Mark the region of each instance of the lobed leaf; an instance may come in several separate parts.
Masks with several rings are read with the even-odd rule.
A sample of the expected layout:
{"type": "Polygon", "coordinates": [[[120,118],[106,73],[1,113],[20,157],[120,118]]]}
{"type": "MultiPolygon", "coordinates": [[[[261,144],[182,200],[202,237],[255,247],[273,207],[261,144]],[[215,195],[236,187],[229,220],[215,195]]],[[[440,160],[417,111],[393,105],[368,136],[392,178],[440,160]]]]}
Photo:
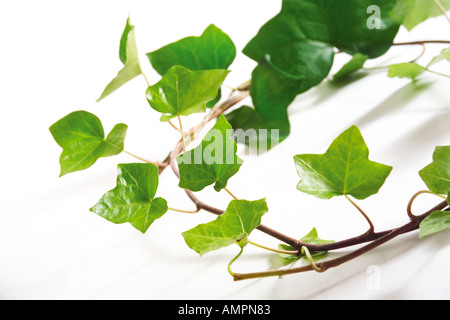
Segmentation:
{"type": "Polygon", "coordinates": [[[435,193],[445,195],[450,192],[450,146],[437,146],[433,154],[433,162],[418,172],[420,176],[427,186],[429,190],[435,193]]]}
{"type": "Polygon", "coordinates": [[[172,66],[159,82],[147,89],[147,99],[151,107],[155,110],[162,113],[161,121],[167,121],[178,116],[186,116],[195,113],[201,113],[206,111],[206,103],[216,98],[218,91],[229,72],[228,70],[217,70],[191,71],[181,66],[172,66]]]}
{"type": "Polygon", "coordinates": [[[226,187],[228,181],[232,176],[238,172],[243,162],[236,154],[237,150],[237,144],[231,139],[232,127],[222,114],[218,119],[214,127],[207,133],[199,146],[178,156],[177,161],[179,169],[180,178],[179,187],[193,191],[199,191],[210,185],[214,184],[214,188],[217,192],[226,187]]]}
{"type": "MultiPolygon", "coordinates": [[[[450,211],[435,211],[424,219],[420,224],[419,239],[430,235],[435,234],[450,228],[450,211]]],[[[450,191],[447,198],[450,199],[450,191]]],[[[449,204],[450,206],[450,202],[448,199],[449,204]]]]}
{"type": "Polygon", "coordinates": [[[151,224],[168,211],[167,202],[162,198],[155,198],[158,185],[159,175],[159,168],[155,165],[146,163],[144,164],[118,164],[117,186],[108,192],[89,210],[110,221],[117,224],[129,223],[144,234],[151,224]]]}
{"type": "Polygon", "coordinates": [[[63,149],[60,159],[60,163],[61,169],[60,176],[73,172],[83,170],[92,166],[99,158],[113,156],[122,152],[124,147],[124,141],[128,127],[124,124],[117,124],[111,131],[105,139],[103,127],[100,120],[94,115],[85,111],[77,111],[68,115],[51,126],[50,131],[54,139],[63,149]]]}
{"type": "Polygon", "coordinates": [[[182,234],[188,246],[201,255],[230,245],[242,241],[249,236],[251,232],[261,224],[261,218],[268,210],[265,198],[257,201],[237,200],[231,200],[226,211],[215,220],[205,224],[201,224],[183,233],[182,234]]]}
{"type": "Polygon", "coordinates": [[[324,199],[328,199],[334,196],[347,195],[351,195],[358,199],[364,199],[378,192],[381,187],[392,170],[392,167],[368,160],[369,151],[357,126],[352,126],[335,139],[326,152],[322,155],[310,154],[296,155],[294,158],[298,174],[301,179],[297,187],[298,190],[318,197],[324,199]]]}
{"type": "Polygon", "coordinates": [[[340,80],[349,76],[350,75],[363,68],[364,63],[367,61],[368,57],[367,55],[356,53],[348,63],[347,63],[333,76],[333,80],[340,80]]]}

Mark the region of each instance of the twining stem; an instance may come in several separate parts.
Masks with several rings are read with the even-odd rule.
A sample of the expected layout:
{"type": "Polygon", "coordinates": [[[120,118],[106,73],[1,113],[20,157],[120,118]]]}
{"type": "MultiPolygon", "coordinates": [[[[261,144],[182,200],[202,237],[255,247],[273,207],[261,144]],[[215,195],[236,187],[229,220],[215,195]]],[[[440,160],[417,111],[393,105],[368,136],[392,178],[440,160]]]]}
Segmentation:
{"type": "Polygon", "coordinates": [[[180,130],[181,135],[183,144],[183,152],[187,151],[186,150],[186,146],[185,135],[182,124],[181,117],[179,116],[177,117],[179,122],[180,130]]]}
{"type": "Polygon", "coordinates": [[[449,23],[450,23],[450,18],[445,9],[439,0],[433,0],[435,4],[440,10],[442,13],[446,18],[449,23]]]}
{"type": "Polygon", "coordinates": [[[190,210],[186,210],[171,208],[170,207],[167,209],[173,211],[178,212],[191,214],[198,213],[201,209],[198,208],[194,211],[190,210]]]}
{"type": "Polygon", "coordinates": [[[235,275],[235,274],[231,269],[232,264],[242,255],[244,247],[242,247],[244,246],[240,247],[240,251],[237,256],[236,256],[229,262],[228,267],[228,271],[230,275],[234,277],[235,275]]]}
{"type": "Polygon", "coordinates": [[[326,269],[319,267],[316,265],[312,257],[308,248],[306,247],[302,247],[301,252],[305,255],[313,270],[320,273],[326,271],[326,269]]]}
{"type": "Polygon", "coordinates": [[[129,152],[125,150],[123,150],[123,152],[141,161],[148,163],[153,164],[161,168],[164,168],[168,166],[168,163],[166,163],[154,162],[143,158],[129,152]]]}
{"type": "Polygon", "coordinates": [[[181,130],[177,127],[169,120],[168,122],[169,124],[170,125],[177,131],[181,133],[181,130]]]}
{"type": "Polygon", "coordinates": [[[229,189],[225,187],[224,189],[230,196],[236,200],[238,200],[238,199],[229,189]]]}
{"type": "Polygon", "coordinates": [[[248,243],[252,245],[272,252],[284,254],[295,255],[299,253],[299,252],[297,249],[296,251],[286,250],[276,249],[268,247],[265,246],[248,240],[248,243]]]}
{"type": "Polygon", "coordinates": [[[419,41],[403,42],[393,43],[393,46],[412,45],[421,45],[429,43],[432,44],[450,44],[450,40],[423,40],[419,41]]]}
{"type": "Polygon", "coordinates": [[[444,199],[446,199],[448,198],[444,196],[433,192],[428,190],[422,190],[413,195],[409,202],[407,206],[407,213],[410,219],[413,220],[417,219],[419,217],[412,213],[412,205],[414,201],[415,201],[417,197],[423,194],[431,194],[440,197],[444,199]]]}
{"type": "Polygon", "coordinates": [[[374,231],[374,226],[372,222],[368,216],[347,194],[345,194],[346,199],[362,214],[369,224],[369,233],[373,233],[374,231]]]}

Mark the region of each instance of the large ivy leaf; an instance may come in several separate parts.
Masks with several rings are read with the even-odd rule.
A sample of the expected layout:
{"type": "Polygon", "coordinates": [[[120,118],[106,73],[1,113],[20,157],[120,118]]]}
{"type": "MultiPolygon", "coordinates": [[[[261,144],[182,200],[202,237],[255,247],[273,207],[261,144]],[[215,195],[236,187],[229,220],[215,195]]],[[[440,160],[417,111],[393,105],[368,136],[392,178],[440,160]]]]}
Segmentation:
{"type": "Polygon", "coordinates": [[[218,91],[229,72],[228,70],[216,69],[218,70],[192,71],[181,66],[172,66],[159,82],[147,89],[147,99],[151,107],[155,110],[162,113],[161,121],[167,121],[178,116],[186,116],[193,113],[201,113],[206,111],[206,103],[216,98],[218,91]]]}
{"type": "Polygon", "coordinates": [[[188,37],[163,47],[153,52],[146,53],[153,67],[160,75],[164,75],[172,66],[177,65],[182,66],[193,71],[221,69],[227,69],[235,59],[236,55],[236,48],[233,42],[228,35],[214,25],[210,25],[200,37],[188,37]]]}
{"type": "MultiPolygon", "coordinates": [[[[284,0],[281,12],[262,27],[254,39],[248,43],[243,52],[248,56],[260,64],[252,75],[252,88],[251,95],[254,102],[255,110],[260,118],[268,119],[281,113],[284,117],[287,108],[296,96],[319,84],[329,73],[333,63],[335,47],[352,55],[359,53],[371,58],[377,57],[385,53],[390,47],[399,28],[399,24],[393,21],[388,14],[395,5],[394,1],[386,0],[350,0],[346,1],[334,0],[284,0]],[[368,8],[373,5],[377,5],[380,10],[380,16],[376,28],[369,28],[368,21],[371,17],[367,12],[368,8]],[[268,110],[271,115],[262,114],[262,110],[268,110]],[[261,101],[261,97],[267,98],[261,101]]],[[[260,125],[261,121],[254,122],[249,116],[247,123],[255,126],[260,125]]],[[[236,123],[233,129],[239,129],[236,123]]]]}
{"type": "Polygon", "coordinates": [[[358,199],[364,199],[376,193],[384,183],[391,171],[392,167],[368,160],[369,151],[357,126],[352,126],[335,139],[325,154],[320,155],[310,154],[296,155],[294,158],[298,174],[301,179],[297,187],[300,191],[311,194],[323,199],[328,199],[334,196],[345,195],[351,195],[358,199]]]}
{"type": "MultiPolygon", "coordinates": [[[[335,241],[331,240],[324,240],[320,238],[316,229],[317,228],[313,228],[307,235],[300,239],[301,242],[311,244],[318,245],[332,243],[335,241]]],[[[284,264],[292,263],[300,259],[306,255],[301,253],[297,255],[288,254],[284,253],[280,253],[279,256],[282,260],[284,264]]],[[[325,258],[327,256],[327,252],[318,252],[312,251],[311,255],[315,261],[325,258]]],[[[296,250],[293,247],[285,244],[279,244],[278,248],[282,250],[292,251],[296,250]]]]}
{"type": "Polygon", "coordinates": [[[152,164],[118,164],[117,186],[108,192],[89,210],[116,224],[129,223],[144,234],[151,224],[168,210],[167,203],[163,198],[155,198],[158,185],[159,173],[158,167],[152,164]]]}
{"type": "Polygon", "coordinates": [[[193,191],[199,191],[210,185],[214,184],[214,188],[217,192],[226,187],[228,181],[233,175],[237,173],[244,161],[236,155],[237,145],[231,138],[232,128],[223,115],[221,115],[212,129],[206,135],[199,146],[192,150],[188,151],[177,157],[180,177],[179,187],[193,191]]]}
{"type": "Polygon", "coordinates": [[[93,165],[99,158],[113,156],[122,152],[124,147],[124,141],[128,127],[124,124],[117,124],[111,131],[105,139],[103,127],[100,120],[94,115],[85,111],[77,111],[68,115],[51,126],[50,131],[54,139],[63,149],[60,159],[61,171],[60,176],[73,172],[86,169],[93,165]]]}
{"type": "Polygon", "coordinates": [[[205,224],[201,224],[183,233],[182,234],[188,246],[201,255],[230,245],[242,241],[249,236],[252,231],[260,225],[262,216],[269,211],[265,199],[255,201],[239,200],[232,200],[229,204],[225,212],[215,220],[205,224]]]}
{"type": "Polygon", "coordinates": [[[438,194],[447,195],[450,191],[450,146],[437,146],[433,154],[433,162],[418,172],[420,176],[427,186],[429,190],[438,194]]]}
{"type": "MultiPolygon", "coordinates": [[[[402,24],[410,31],[415,27],[429,18],[436,17],[443,14],[440,10],[432,0],[397,0],[394,8],[392,9],[391,16],[393,19],[402,24]]],[[[446,10],[450,10],[450,0],[438,0],[446,10]]]]}
{"type": "Polygon", "coordinates": [[[118,73],[116,77],[110,82],[104,90],[97,102],[103,99],[122,86],[139,75],[142,74],[136,42],[135,35],[135,28],[130,22],[130,18],[128,18],[124,31],[121,38],[120,43],[119,56],[124,66],[118,73]]]}

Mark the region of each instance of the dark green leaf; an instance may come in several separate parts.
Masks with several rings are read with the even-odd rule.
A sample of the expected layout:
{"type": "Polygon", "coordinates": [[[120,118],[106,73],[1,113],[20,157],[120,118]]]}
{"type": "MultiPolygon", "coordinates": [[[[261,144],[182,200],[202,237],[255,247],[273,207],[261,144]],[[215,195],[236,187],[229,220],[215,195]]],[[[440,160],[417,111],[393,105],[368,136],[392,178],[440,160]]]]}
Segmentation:
{"type": "Polygon", "coordinates": [[[356,53],[349,62],[344,65],[333,77],[333,80],[338,80],[342,79],[359,70],[363,68],[364,63],[367,61],[368,57],[367,55],[356,53]]]}
{"type": "Polygon", "coordinates": [[[113,223],[120,224],[128,222],[144,234],[151,224],[168,210],[167,203],[163,198],[155,198],[158,185],[159,173],[158,167],[152,164],[118,164],[117,186],[113,189],[107,192],[90,210],[95,213],[113,223]]]}
{"type": "Polygon", "coordinates": [[[237,173],[243,162],[236,154],[237,148],[236,144],[230,137],[233,129],[222,114],[218,119],[215,125],[206,135],[199,146],[177,157],[180,175],[180,180],[179,187],[193,191],[199,191],[210,185],[214,184],[214,188],[217,192],[226,187],[228,181],[233,175],[237,173]]]}
{"type": "Polygon", "coordinates": [[[427,186],[429,190],[438,194],[444,195],[450,192],[450,146],[437,146],[433,154],[433,162],[424,168],[419,172],[420,176],[427,186]]]}
{"type": "Polygon", "coordinates": [[[415,79],[423,73],[426,69],[416,63],[401,63],[399,64],[389,65],[388,76],[391,77],[408,78],[413,80],[415,79]]]}
{"type": "Polygon", "coordinates": [[[201,224],[183,233],[182,234],[188,246],[201,255],[230,245],[242,241],[249,236],[251,232],[261,224],[261,218],[268,210],[265,198],[257,201],[237,200],[232,200],[229,204],[227,210],[215,220],[205,224],[201,224]]]}
{"type": "Polygon", "coordinates": [[[130,24],[130,19],[128,18],[124,31],[121,38],[120,43],[119,56],[124,66],[118,73],[116,77],[109,83],[98,100],[99,101],[103,99],[110,94],[122,86],[142,73],[136,43],[134,26],[130,24]]]}
{"type": "Polygon", "coordinates": [[[309,154],[297,155],[294,158],[298,174],[301,179],[297,187],[300,191],[311,194],[323,199],[328,199],[334,196],[345,195],[351,195],[358,199],[364,199],[376,193],[384,183],[391,171],[392,167],[373,162],[368,159],[369,151],[357,126],[352,126],[335,139],[327,151],[322,155],[309,154]]]}
{"type": "MultiPolygon", "coordinates": [[[[423,22],[429,18],[439,16],[443,14],[432,0],[429,1],[425,0],[397,0],[395,6],[391,12],[391,17],[397,22],[402,24],[410,31],[419,24],[423,22]]],[[[442,5],[445,9],[450,10],[450,0],[439,0],[442,5]]]]}
{"type": "Polygon", "coordinates": [[[156,84],[148,88],[147,93],[147,99],[151,107],[155,110],[162,113],[161,121],[167,121],[174,117],[181,116],[186,116],[193,113],[200,113],[206,111],[206,103],[216,98],[219,89],[229,72],[226,70],[216,70],[192,71],[180,66],[173,66],[167,72],[161,80],[156,84]]]}
{"type": "Polygon", "coordinates": [[[70,114],[57,122],[50,127],[50,131],[54,139],[63,149],[60,159],[61,171],[60,176],[73,172],[86,169],[93,165],[99,158],[116,155],[122,152],[124,147],[124,141],[127,129],[126,124],[117,124],[108,135],[106,140],[102,124],[99,119],[94,115],[85,111],[77,111],[70,114]]]}

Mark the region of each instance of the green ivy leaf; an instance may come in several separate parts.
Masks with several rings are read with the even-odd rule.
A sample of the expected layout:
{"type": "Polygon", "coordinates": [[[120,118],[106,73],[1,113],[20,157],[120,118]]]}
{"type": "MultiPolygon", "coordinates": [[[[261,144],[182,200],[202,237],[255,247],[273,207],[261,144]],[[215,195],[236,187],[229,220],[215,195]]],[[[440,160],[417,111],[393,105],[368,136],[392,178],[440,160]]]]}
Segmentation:
{"type": "Polygon", "coordinates": [[[167,121],[178,116],[186,116],[195,113],[201,113],[206,111],[206,103],[216,98],[218,91],[229,72],[228,70],[217,70],[191,71],[181,66],[172,66],[159,82],[147,89],[147,99],[151,107],[155,110],[162,113],[161,121],[167,121]]]}
{"type": "Polygon", "coordinates": [[[124,141],[128,127],[124,124],[117,124],[111,131],[105,139],[103,127],[100,120],[94,115],[85,111],[77,111],[68,115],[51,126],[50,131],[54,139],[63,149],[60,159],[61,171],[60,176],[73,172],[86,169],[93,165],[99,158],[112,156],[121,153],[124,147],[124,141]]]}
{"type": "MultiPolygon", "coordinates": [[[[419,238],[422,238],[426,236],[432,235],[447,229],[450,229],[450,211],[435,211],[423,220],[420,224],[419,238]]],[[[450,192],[448,195],[448,199],[450,199],[450,192]]],[[[449,203],[450,205],[450,200],[449,203]]]]}
{"type": "Polygon", "coordinates": [[[297,187],[298,190],[318,197],[324,199],[328,199],[334,196],[347,195],[351,195],[358,199],[364,199],[378,192],[381,187],[392,170],[392,167],[368,160],[369,151],[357,126],[352,126],[335,139],[327,151],[322,155],[309,154],[297,155],[294,158],[298,174],[301,179],[297,187]]]}
{"type": "Polygon", "coordinates": [[[357,71],[363,68],[364,63],[367,61],[368,57],[367,55],[356,53],[349,62],[344,65],[333,77],[333,80],[340,80],[347,77],[357,71]]]}
{"type": "Polygon", "coordinates": [[[388,72],[388,76],[392,78],[395,77],[404,78],[408,78],[414,80],[424,72],[426,71],[426,68],[425,68],[421,66],[416,63],[400,63],[398,64],[391,65],[387,68],[389,68],[388,72]]]}
{"type": "Polygon", "coordinates": [[[237,145],[230,137],[233,129],[222,114],[218,119],[215,125],[206,135],[199,146],[177,157],[177,161],[179,169],[180,177],[179,187],[193,191],[199,191],[210,185],[214,184],[214,188],[217,192],[226,187],[228,181],[232,176],[238,172],[243,162],[236,154],[237,149],[237,145]]]}
{"type": "Polygon", "coordinates": [[[443,60],[450,62],[450,47],[449,47],[442,50],[439,55],[435,56],[427,66],[427,68],[443,60]]]}
{"type": "Polygon", "coordinates": [[[239,200],[231,200],[226,211],[215,220],[205,224],[201,224],[183,233],[182,234],[188,246],[201,255],[230,245],[242,241],[248,237],[252,231],[260,225],[262,216],[269,211],[265,199],[255,201],[239,200]]]}
{"type": "MultiPolygon", "coordinates": [[[[244,49],[244,53],[259,64],[252,76],[252,85],[251,96],[254,101],[255,110],[260,118],[269,119],[279,114],[283,116],[287,114],[286,110],[295,97],[320,83],[329,73],[333,64],[335,47],[352,55],[359,53],[365,55],[369,58],[375,58],[385,53],[389,49],[398,30],[399,24],[393,21],[386,13],[393,9],[394,3],[389,0],[380,0],[375,3],[380,8],[380,19],[375,19],[378,25],[373,28],[369,24],[371,17],[367,12],[368,8],[374,4],[372,0],[349,0],[344,2],[339,0],[284,0],[281,12],[262,27],[254,39],[250,41],[244,49]],[[259,111],[265,109],[270,110],[270,115],[263,114],[259,111]],[[261,101],[266,101],[266,104],[261,105],[261,101]]],[[[264,122],[259,120],[252,127],[254,128],[264,122]]],[[[286,128],[285,121],[279,126],[286,128]]],[[[253,123],[250,117],[248,123],[253,123]]],[[[240,128],[234,125],[234,129],[240,128]]]]}
{"type": "Polygon", "coordinates": [[[153,52],[146,53],[153,67],[160,75],[164,75],[172,66],[177,65],[182,66],[192,71],[196,71],[220,69],[228,69],[236,57],[236,48],[233,42],[228,35],[214,25],[210,25],[203,33],[200,37],[188,37],[163,47],[153,52]]]}
{"type": "MultiPolygon", "coordinates": [[[[392,10],[390,14],[393,19],[399,23],[403,24],[406,28],[410,31],[415,27],[426,20],[430,18],[435,17],[442,15],[442,13],[440,10],[432,0],[429,1],[425,0],[397,0],[395,6],[392,10]]],[[[450,0],[439,0],[445,9],[450,10],[450,0]]]]}
{"type": "Polygon", "coordinates": [[[151,224],[168,210],[167,203],[163,198],[155,198],[158,185],[159,173],[158,167],[152,164],[118,164],[117,186],[108,192],[89,210],[110,221],[117,224],[128,223],[143,233],[145,233],[151,224]]]}
{"type": "MultiPolygon", "coordinates": [[[[300,239],[300,241],[305,243],[317,245],[332,243],[335,241],[331,240],[324,240],[319,237],[316,228],[313,228],[307,235],[300,239]]],[[[284,254],[279,254],[279,256],[285,264],[292,263],[300,259],[306,255],[302,254],[296,255],[284,254]]],[[[311,251],[311,255],[315,261],[325,258],[327,256],[327,252],[321,252],[317,251],[317,252],[311,251]]],[[[294,251],[296,250],[293,247],[285,244],[279,244],[278,248],[281,250],[294,251]]]]}
{"type": "Polygon", "coordinates": [[[128,18],[125,28],[120,41],[119,57],[122,62],[124,66],[118,73],[116,77],[110,82],[104,90],[97,102],[103,99],[115,91],[126,83],[133,79],[139,75],[142,74],[136,42],[135,35],[135,28],[130,22],[130,18],[128,18]]]}
{"type": "Polygon", "coordinates": [[[450,146],[437,146],[433,154],[433,162],[418,172],[420,176],[427,186],[429,190],[435,193],[445,195],[450,192],[450,146]]]}
{"type": "Polygon", "coordinates": [[[300,86],[303,78],[303,76],[296,79],[284,73],[277,71],[269,62],[264,60],[255,68],[252,74],[252,83],[250,88],[250,92],[255,108],[251,108],[247,106],[243,106],[233,111],[227,115],[227,118],[234,129],[241,129],[236,131],[236,140],[247,145],[255,147],[259,150],[266,148],[268,150],[284,140],[290,133],[290,125],[287,111],[287,107],[292,103],[296,96],[296,88],[300,86]],[[276,137],[272,140],[272,130],[278,130],[276,137]]]}

